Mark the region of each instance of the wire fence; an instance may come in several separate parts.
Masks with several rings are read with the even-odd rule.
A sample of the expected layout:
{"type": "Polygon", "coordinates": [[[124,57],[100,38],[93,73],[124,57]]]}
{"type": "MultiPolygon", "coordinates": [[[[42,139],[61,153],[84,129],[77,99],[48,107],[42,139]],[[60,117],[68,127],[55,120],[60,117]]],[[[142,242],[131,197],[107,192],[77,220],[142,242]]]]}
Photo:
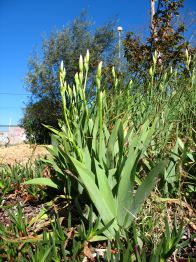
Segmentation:
{"type": "Polygon", "coordinates": [[[17,125],[0,125],[0,146],[6,146],[20,144],[25,142],[26,141],[26,137],[25,130],[19,126],[17,125]]]}

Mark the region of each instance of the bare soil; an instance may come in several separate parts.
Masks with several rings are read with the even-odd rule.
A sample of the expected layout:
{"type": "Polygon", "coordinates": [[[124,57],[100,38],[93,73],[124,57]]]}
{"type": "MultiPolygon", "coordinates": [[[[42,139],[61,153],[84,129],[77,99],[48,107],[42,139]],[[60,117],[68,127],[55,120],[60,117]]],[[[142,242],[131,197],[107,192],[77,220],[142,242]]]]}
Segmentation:
{"type": "Polygon", "coordinates": [[[0,164],[2,163],[13,164],[17,162],[18,163],[26,163],[29,161],[33,161],[38,158],[41,157],[48,155],[49,155],[49,152],[47,151],[47,147],[51,147],[47,145],[35,145],[25,144],[21,144],[19,145],[15,145],[7,147],[0,147],[0,164]]]}

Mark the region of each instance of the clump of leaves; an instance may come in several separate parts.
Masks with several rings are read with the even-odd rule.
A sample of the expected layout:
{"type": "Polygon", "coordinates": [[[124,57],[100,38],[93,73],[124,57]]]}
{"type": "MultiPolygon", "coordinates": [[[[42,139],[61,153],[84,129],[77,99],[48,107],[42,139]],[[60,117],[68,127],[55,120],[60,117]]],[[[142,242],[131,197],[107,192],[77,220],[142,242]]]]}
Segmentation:
{"type": "Polygon", "coordinates": [[[50,127],[48,127],[54,134],[56,145],[50,151],[54,158],[52,161],[48,160],[59,175],[51,179],[40,178],[28,181],[24,184],[30,184],[37,183],[58,188],[64,185],[71,198],[76,198],[80,199],[80,195],[85,194],[87,203],[92,203],[96,209],[97,215],[101,218],[99,228],[104,226],[108,227],[104,234],[111,239],[115,236],[115,231],[122,230],[129,227],[136,216],[143,203],[150,193],[157,180],[158,175],[162,174],[165,167],[165,162],[161,161],[155,164],[139,187],[135,190],[136,169],[139,161],[142,157],[151,142],[156,126],[158,119],[155,119],[152,123],[147,120],[137,132],[132,129],[129,130],[126,124],[119,120],[117,120],[112,130],[109,131],[104,117],[107,101],[105,95],[105,91],[101,89],[101,77],[102,63],[99,64],[95,81],[96,83],[96,96],[90,106],[86,93],[89,56],[88,52],[84,59],[80,56],[79,65],[80,72],[75,75],[75,85],[71,88],[65,80],[66,72],[62,64],[60,70],[60,76],[61,92],[63,108],[64,122],[60,122],[60,131],[50,127]],[[78,191],[73,192],[73,188],[77,185],[78,191]],[[68,98],[69,106],[67,106],[66,96],[68,98]]]}

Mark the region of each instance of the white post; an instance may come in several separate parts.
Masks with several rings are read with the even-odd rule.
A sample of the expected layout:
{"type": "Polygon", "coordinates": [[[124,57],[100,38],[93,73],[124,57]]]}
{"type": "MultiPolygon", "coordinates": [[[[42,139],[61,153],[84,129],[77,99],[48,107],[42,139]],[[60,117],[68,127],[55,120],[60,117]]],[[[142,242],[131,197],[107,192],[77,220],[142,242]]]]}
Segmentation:
{"type": "Polygon", "coordinates": [[[124,29],[120,26],[117,27],[119,39],[119,73],[121,70],[121,34],[123,30],[124,29]]]}

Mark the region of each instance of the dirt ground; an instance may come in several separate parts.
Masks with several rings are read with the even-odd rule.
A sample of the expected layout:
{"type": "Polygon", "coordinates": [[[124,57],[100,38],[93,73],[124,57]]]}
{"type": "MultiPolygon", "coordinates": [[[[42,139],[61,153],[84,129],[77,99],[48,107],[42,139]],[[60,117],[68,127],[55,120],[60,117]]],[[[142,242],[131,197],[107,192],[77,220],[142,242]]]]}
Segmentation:
{"type": "Polygon", "coordinates": [[[5,163],[12,164],[16,162],[21,163],[25,163],[29,161],[32,161],[37,158],[42,157],[46,155],[49,155],[49,151],[48,153],[47,148],[49,146],[22,144],[18,145],[15,145],[7,147],[0,147],[0,164],[3,163],[5,163]]]}

